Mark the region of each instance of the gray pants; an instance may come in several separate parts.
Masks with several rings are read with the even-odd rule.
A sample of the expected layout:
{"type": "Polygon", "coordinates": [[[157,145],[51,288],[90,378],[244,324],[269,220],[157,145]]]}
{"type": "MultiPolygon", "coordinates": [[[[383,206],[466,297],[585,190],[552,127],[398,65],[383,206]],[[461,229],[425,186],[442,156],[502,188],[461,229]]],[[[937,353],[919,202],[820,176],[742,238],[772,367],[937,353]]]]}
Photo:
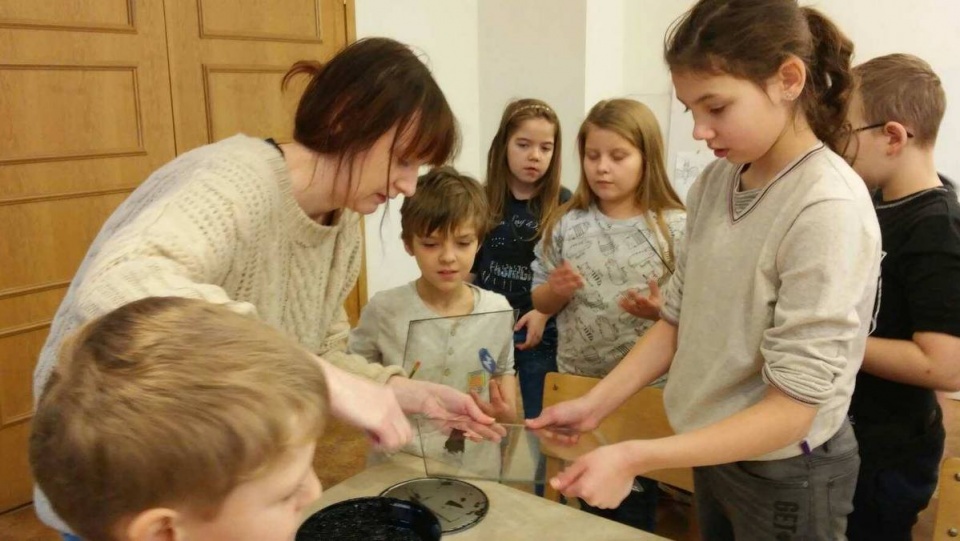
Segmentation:
{"type": "Polygon", "coordinates": [[[858,446],[851,426],[846,421],[833,437],[810,453],[775,461],[748,461],[694,469],[695,493],[701,538],[706,541],[760,541],[816,541],[845,540],[847,515],[852,511],[852,501],[856,486],[859,464],[858,446]]]}

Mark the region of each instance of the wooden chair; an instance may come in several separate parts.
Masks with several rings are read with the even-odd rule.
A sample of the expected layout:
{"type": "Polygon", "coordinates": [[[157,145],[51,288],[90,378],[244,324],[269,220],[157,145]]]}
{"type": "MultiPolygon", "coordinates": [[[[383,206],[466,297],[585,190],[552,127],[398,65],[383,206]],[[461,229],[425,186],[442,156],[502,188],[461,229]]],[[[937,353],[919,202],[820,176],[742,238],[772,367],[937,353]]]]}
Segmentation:
{"type": "Polygon", "coordinates": [[[933,541],[946,541],[960,538],[960,457],[952,457],[946,459],[941,467],[939,479],[939,489],[938,504],[935,519],[933,541]]]}
{"type": "MultiPolygon", "coordinates": [[[[670,436],[674,433],[667,420],[663,403],[663,393],[661,389],[649,387],[640,390],[604,420],[595,432],[588,434],[583,434],[577,446],[569,447],[544,442],[540,450],[546,457],[546,472],[548,480],[559,473],[565,461],[569,461],[601,445],[636,439],[650,439],[670,436]]],[[[546,407],[584,395],[598,383],[599,379],[568,374],[548,373],[545,380],[543,406],[546,407]]],[[[692,493],[694,489],[692,468],[681,468],[647,472],[643,476],[692,493]]],[[[559,493],[547,483],[545,487],[545,497],[559,502],[559,493]]]]}

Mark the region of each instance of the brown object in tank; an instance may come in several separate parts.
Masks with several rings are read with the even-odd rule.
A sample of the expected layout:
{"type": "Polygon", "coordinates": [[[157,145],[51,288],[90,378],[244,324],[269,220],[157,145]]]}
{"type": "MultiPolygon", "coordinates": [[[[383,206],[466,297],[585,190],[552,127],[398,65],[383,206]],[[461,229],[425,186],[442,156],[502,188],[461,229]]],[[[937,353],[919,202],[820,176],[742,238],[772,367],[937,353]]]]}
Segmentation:
{"type": "Polygon", "coordinates": [[[465,435],[464,431],[457,429],[453,429],[444,445],[445,450],[451,453],[463,453],[465,448],[465,435]]]}

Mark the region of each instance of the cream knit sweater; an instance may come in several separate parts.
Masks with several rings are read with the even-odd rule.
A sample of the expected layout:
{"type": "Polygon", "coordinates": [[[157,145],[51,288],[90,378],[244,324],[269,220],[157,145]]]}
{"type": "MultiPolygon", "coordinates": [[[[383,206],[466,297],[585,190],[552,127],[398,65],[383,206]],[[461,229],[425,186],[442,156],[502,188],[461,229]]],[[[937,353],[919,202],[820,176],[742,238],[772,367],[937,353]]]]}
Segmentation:
{"type": "MultiPolygon", "coordinates": [[[[359,216],[347,210],[336,226],[322,226],[309,219],[292,196],[290,178],[282,155],[270,143],[241,134],[182,155],[152,174],[109,218],[90,248],[58,310],[34,374],[34,396],[38,398],[56,362],[61,340],[81,325],[126,303],[149,296],[178,296],[204,299],[255,317],[291,335],[305,347],[347,371],[382,382],[403,370],[367,362],[362,356],[346,354],[349,325],[342,306],[359,273],[361,261],[359,216]]],[[[37,502],[37,512],[48,525],[66,532],[66,527],[54,514],[40,493],[37,502]]]]}

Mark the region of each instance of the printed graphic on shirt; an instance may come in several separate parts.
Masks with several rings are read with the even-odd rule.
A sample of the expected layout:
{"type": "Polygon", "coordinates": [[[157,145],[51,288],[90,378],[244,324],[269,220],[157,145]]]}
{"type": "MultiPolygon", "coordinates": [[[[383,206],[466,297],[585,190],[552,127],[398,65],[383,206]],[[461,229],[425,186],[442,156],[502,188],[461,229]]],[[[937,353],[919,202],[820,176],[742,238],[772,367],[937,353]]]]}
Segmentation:
{"type": "Polygon", "coordinates": [[[484,400],[489,400],[487,384],[490,378],[502,375],[511,368],[508,364],[512,359],[514,315],[514,310],[502,310],[455,317],[440,317],[410,321],[404,351],[403,365],[408,375],[419,361],[415,379],[451,386],[463,392],[476,391],[484,400]]]}
{"type": "MultiPolygon", "coordinates": [[[[872,335],[876,329],[881,306],[883,283],[883,279],[882,272],[879,272],[877,279],[877,287],[875,299],[875,303],[869,328],[868,335],[872,335]]],[[[880,257],[880,268],[882,268],[883,261],[887,254],[886,251],[881,250],[880,257]]]]}
{"type": "MultiPolygon", "coordinates": [[[[601,377],[609,373],[635,344],[638,339],[654,322],[638,318],[622,310],[618,305],[619,297],[634,288],[644,295],[649,295],[648,279],[653,278],[661,282],[669,276],[672,265],[667,265],[670,256],[665,253],[667,244],[658,231],[652,230],[642,217],[626,220],[610,220],[592,208],[591,212],[575,211],[566,215],[558,226],[553,240],[556,247],[548,261],[541,258],[535,266],[542,275],[536,278],[538,283],[564,260],[569,261],[583,277],[585,284],[557,316],[560,341],[558,348],[558,366],[561,372],[601,377]]],[[[667,214],[667,224],[674,240],[674,252],[684,229],[684,213],[676,212],[667,214]]]]}
{"type": "MultiPolygon", "coordinates": [[[[479,283],[486,288],[503,294],[515,292],[529,292],[532,273],[530,269],[530,261],[509,260],[503,258],[490,261],[489,265],[479,271],[479,283]]],[[[524,244],[532,244],[538,230],[538,222],[528,215],[513,214],[504,217],[500,224],[489,234],[483,245],[483,249],[489,252],[494,253],[509,251],[524,251],[524,244]]],[[[527,259],[532,259],[532,245],[525,249],[531,254],[527,259]]]]}

